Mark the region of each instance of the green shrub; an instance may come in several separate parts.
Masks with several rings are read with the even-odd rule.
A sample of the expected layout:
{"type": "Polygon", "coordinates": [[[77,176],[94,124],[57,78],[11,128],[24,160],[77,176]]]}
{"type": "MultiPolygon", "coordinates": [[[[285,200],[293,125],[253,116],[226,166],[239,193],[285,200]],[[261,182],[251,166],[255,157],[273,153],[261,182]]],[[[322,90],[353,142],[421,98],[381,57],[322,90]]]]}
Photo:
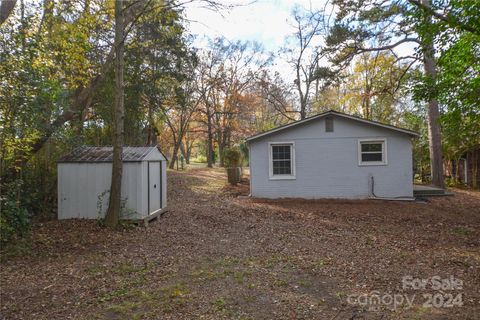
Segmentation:
{"type": "Polygon", "coordinates": [[[243,162],[244,162],[246,166],[249,166],[249,151],[248,147],[246,143],[241,143],[240,146],[239,146],[242,153],[243,162]]]}
{"type": "Polygon", "coordinates": [[[242,162],[242,155],[241,150],[237,147],[233,147],[229,148],[224,149],[224,163],[225,167],[231,168],[236,167],[240,167],[242,162]]]}
{"type": "Polygon", "coordinates": [[[17,180],[17,181],[8,184],[2,185],[3,194],[0,198],[0,243],[4,244],[11,241],[14,238],[23,236],[29,229],[31,220],[30,215],[27,210],[17,199],[17,195],[22,186],[22,182],[17,180]]]}
{"type": "Polygon", "coordinates": [[[191,162],[198,163],[207,163],[207,157],[204,155],[201,154],[199,155],[198,156],[191,159],[191,162]]]}

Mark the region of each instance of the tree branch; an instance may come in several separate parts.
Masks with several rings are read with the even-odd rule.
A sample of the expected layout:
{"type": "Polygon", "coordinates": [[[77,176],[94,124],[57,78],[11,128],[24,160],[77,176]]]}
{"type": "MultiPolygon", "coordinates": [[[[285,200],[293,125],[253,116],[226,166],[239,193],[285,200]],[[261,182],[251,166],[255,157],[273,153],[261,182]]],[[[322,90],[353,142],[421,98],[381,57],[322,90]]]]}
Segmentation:
{"type": "Polygon", "coordinates": [[[418,38],[408,37],[397,42],[392,44],[379,47],[367,48],[353,48],[356,50],[360,53],[365,52],[379,51],[390,50],[400,45],[401,44],[411,42],[419,43],[419,42],[418,38]]]}
{"type": "Polygon", "coordinates": [[[475,28],[466,24],[461,21],[456,17],[450,13],[443,14],[436,11],[434,9],[423,4],[417,0],[409,0],[407,1],[416,6],[424,11],[429,14],[446,23],[451,27],[459,29],[465,31],[470,32],[477,35],[480,35],[480,29],[475,28]]]}

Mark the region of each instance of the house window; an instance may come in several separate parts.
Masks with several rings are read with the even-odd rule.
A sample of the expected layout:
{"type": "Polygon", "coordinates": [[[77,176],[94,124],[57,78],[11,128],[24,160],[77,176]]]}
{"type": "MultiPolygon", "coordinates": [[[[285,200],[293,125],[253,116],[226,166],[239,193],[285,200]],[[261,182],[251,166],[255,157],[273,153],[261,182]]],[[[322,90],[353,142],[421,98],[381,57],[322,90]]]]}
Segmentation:
{"type": "Polygon", "coordinates": [[[325,131],[328,132],[333,132],[334,130],[334,125],[333,118],[331,117],[326,117],[325,120],[325,131]]]}
{"type": "Polygon", "coordinates": [[[295,178],[294,157],[294,143],[292,142],[290,143],[270,143],[270,149],[269,153],[270,157],[270,179],[290,179],[295,178]]]}
{"type": "Polygon", "coordinates": [[[374,140],[359,140],[358,144],[359,152],[359,165],[387,165],[386,152],[386,139],[376,139],[374,140]]]}

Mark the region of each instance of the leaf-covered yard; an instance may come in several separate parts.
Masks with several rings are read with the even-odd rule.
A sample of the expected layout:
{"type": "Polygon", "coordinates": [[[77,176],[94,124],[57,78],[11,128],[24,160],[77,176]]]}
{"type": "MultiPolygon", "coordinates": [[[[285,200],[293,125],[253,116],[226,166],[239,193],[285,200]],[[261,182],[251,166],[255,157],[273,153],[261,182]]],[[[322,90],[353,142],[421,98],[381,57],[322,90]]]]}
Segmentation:
{"type": "Polygon", "coordinates": [[[53,221],[35,226],[32,235],[33,239],[1,253],[1,305],[0,318],[13,319],[340,319],[478,319],[480,309],[480,193],[460,191],[453,197],[432,199],[429,203],[324,200],[318,201],[285,200],[279,201],[260,201],[237,196],[248,191],[248,186],[226,187],[223,171],[218,169],[194,169],[184,172],[169,172],[169,212],[148,228],[131,228],[118,233],[100,228],[95,221],[53,221]],[[374,290],[380,295],[399,294],[415,297],[413,308],[403,305],[392,312],[387,304],[376,305],[376,309],[348,303],[353,295],[371,294],[374,290]],[[463,289],[439,291],[402,289],[402,279],[405,275],[426,280],[436,275],[443,279],[452,276],[463,281],[463,289]],[[463,305],[449,308],[426,308],[423,294],[462,294],[463,305]]]}

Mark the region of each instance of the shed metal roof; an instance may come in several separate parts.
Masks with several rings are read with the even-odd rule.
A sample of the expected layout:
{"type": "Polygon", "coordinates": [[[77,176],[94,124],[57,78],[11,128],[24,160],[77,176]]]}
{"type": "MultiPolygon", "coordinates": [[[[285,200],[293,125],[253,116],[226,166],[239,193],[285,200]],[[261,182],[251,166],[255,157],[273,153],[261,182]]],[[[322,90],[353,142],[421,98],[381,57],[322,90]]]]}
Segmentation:
{"type": "Polygon", "coordinates": [[[406,134],[414,137],[418,137],[420,135],[418,133],[410,130],[386,124],[371,120],[365,119],[333,110],[331,110],[300,120],[263,132],[257,134],[249,137],[245,140],[248,142],[264,136],[272,134],[279,131],[299,125],[301,125],[307,122],[325,117],[325,116],[334,115],[353,120],[375,126],[381,127],[406,134]]]}
{"type": "MultiPolygon", "coordinates": [[[[113,147],[78,147],[68,154],[62,157],[58,161],[59,163],[78,162],[112,162],[113,154],[113,147]]],[[[157,147],[123,147],[123,162],[139,162],[145,159],[149,153],[156,149],[158,150],[157,147]]]]}

